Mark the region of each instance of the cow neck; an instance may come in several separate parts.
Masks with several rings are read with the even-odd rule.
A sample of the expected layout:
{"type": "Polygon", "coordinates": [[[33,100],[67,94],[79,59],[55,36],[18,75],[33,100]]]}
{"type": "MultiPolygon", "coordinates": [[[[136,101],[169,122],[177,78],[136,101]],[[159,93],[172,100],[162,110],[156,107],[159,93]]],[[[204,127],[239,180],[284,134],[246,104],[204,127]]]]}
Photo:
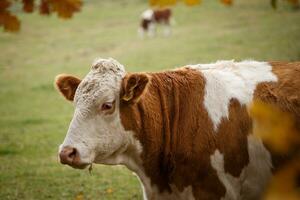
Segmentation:
{"type": "Polygon", "coordinates": [[[199,121],[189,117],[193,113],[198,109],[203,110],[202,105],[204,81],[200,73],[193,70],[182,69],[182,70],[148,74],[151,78],[151,82],[142,96],[137,103],[131,104],[124,101],[120,101],[120,112],[121,120],[125,130],[134,131],[135,137],[141,142],[143,151],[141,157],[146,174],[151,178],[152,183],[159,185],[159,188],[170,190],[169,185],[172,181],[172,177],[175,166],[175,154],[182,151],[181,156],[193,153],[191,148],[194,144],[192,133],[202,125],[207,125],[208,117],[206,112],[202,120],[205,123],[199,123],[199,121]]]}

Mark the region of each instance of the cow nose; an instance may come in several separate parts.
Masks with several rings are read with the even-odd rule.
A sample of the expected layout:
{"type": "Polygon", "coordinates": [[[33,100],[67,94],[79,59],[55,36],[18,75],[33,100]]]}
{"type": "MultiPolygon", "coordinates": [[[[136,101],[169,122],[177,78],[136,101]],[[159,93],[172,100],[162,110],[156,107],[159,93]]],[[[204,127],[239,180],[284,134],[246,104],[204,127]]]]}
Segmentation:
{"type": "Polygon", "coordinates": [[[74,161],[78,155],[78,150],[77,152],[76,148],[70,147],[64,147],[60,152],[59,154],[60,160],[61,163],[64,164],[72,165],[74,162],[74,161]]]}

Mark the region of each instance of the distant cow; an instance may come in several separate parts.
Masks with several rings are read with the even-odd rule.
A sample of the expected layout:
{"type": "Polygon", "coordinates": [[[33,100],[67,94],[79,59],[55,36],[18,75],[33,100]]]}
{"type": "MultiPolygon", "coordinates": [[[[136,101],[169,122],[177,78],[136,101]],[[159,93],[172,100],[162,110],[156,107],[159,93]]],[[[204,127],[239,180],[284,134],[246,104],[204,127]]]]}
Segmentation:
{"type": "Polygon", "coordinates": [[[249,115],[247,107],[254,100],[258,100],[272,104],[294,116],[297,123],[296,127],[300,131],[300,62],[289,63],[281,62],[267,62],[245,61],[241,62],[225,61],[209,64],[190,65],[174,70],[155,73],[127,73],[122,65],[113,59],[99,59],[93,64],[91,70],[83,80],[70,75],[58,75],[56,81],[57,88],[67,100],[73,101],[75,106],[75,112],[64,141],[60,146],[59,153],[61,163],[82,169],[93,163],[108,164],[123,164],[138,175],[143,189],[145,199],[206,199],[225,199],[229,200],[242,199],[259,199],[274,170],[280,166],[280,162],[275,162],[274,156],[262,142],[251,133],[255,123],[249,115]]]}
{"type": "Polygon", "coordinates": [[[149,9],[145,11],[144,11],[141,16],[141,21],[139,29],[139,33],[141,37],[144,37],[145,33],[146,33],[151,37],[155,35],[156,29],[156,25],[159,24],[163,25],[164,27],[164,34],[165,36],[169,36],[171,33],[170,24],[171,16],[172,14],[171,9],[163,9],[157,10],[149,9]]]}

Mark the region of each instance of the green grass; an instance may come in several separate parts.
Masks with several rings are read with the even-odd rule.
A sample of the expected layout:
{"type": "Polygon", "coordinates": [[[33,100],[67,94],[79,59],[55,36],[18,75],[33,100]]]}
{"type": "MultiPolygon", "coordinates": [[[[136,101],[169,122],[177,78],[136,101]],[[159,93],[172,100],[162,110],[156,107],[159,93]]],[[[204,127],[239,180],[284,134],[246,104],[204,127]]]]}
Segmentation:
{"type": "Polygon", "coordinates": [[[124,1],[94,1],[85,4],[81,12],[71,20],[65,21],[59,19],[55,16],[47,17],[41,17],[36,14],[28,15],[21,15],[22,23],[22,31],[17,34],[0,33],[0,199],[75,199],[76,195],[81,194],[87,199],[141,199],[142,197],[138,181],[126,168],[118,166],[112,167],[96,165],[91,175],[86,171],[74,170],[66,166],[60,165],[57,160],[57,153],[58,145],[63,141],[73,110],[72,104],[67,102],[53,89],[53,80],[56,74],[64,72],[84,76],[89,70],[91,62],[97,57],[114,57],[126,66],[128,71],[153,71],[181,66],[186,64],[211,62],[222,59],[289,60],[287,61],[300,60],[300,11],[295,11],[287,4],[281,3],[277,11],[272,10],[269,5],[269,1],[255,0],[237,0],[235,5],[230,8],[225,7],[216,1],[204,0],[202,5],[193,7],[177,6],[174,10],[176,24],[173,28],[173,35],[167,39],[161,36],[155,38],[139,40],[136,33],[139,15],[147,6],[146,2],[140,0],[124,1]]]}

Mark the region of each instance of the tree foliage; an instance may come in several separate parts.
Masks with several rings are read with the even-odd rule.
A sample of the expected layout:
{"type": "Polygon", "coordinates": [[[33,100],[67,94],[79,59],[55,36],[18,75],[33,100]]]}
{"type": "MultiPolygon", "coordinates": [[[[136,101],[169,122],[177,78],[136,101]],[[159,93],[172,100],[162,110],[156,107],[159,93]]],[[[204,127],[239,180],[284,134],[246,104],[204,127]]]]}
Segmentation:
{"type": "Polygon", "coordinates": [[[8,8],[12,5],[11,2],[10,2],[6,0],[2,0],[1,2],[0,0],[0,26],[3,26],[5,30],[10,31],[18,31],[20,26],[20,22],[18,18],[9,11],[8,8]]]}
{"type": "Polygon", "coordinates": [[[263,141],[270,149],[273,153],[280,156],[290,158],[286,162],[275,174],[265,192],[263,200],[279,200],[283,199],[296,200],[300,199],[299,181],[300,163],[299,149],[300,143],[300,132],[297,131],[296,122],[293,116],[281,110],[273,105],[260,102],[255,102],[250,109],[250,115],[254,118],[255,124],[253,128],[254,134],[263,140],[263,141]]]}
{"type": "MultiPolygon", "coordinates": [[[[149,0],[150,5],[153,6],[162,7],[175,5],[178,2],[182,2],[189,6],[191,6],[199,4],[203,1],[201,0],[149,0]]],[[[220,0],[220,2],[226,5],[232,5],[233,1],[234,0],[220,0]]]]}
{"type": "MultiPolygon", "coordinates": [[[[52,13],[57,13],[58,17],[67,19],[72,17],[74,13],[80,11],[82,4],[82,0],[0,0],[0,27],[2,26],[5,31],[16,32],[20,30],[21,23],[17,15],[11,11],[15,4],[22,4],[22,10],[26,13],[31,13],[38,9],[40,15],[49,15],[52,13]]],[[[172,6],[179,2],[182,2],[189,6],[199,5],[203,0],[148,0],[150,5],[156,7],[165,7],[172,6]]],[[[230,6],[233,4],[234,0],[217,0],[225,5],[230,6]]],[[[300,0],[283,0],[287,1],[296,7],[299,7],[300,0]]],[[[276,9],[278,0],[270,0],[270,3],[273,8],[276,9]]]]}
{"type": "MultiPolygon", "coordinates": [[[[149,0],[150,5],[152,6],[163,7],[175,5],[178,2],[183,2],[187,5],[191,6],[199,4],[203,1],[201,0],[149,0]]],[[[234,0],[218,0],[222,3],[229,6],[233,4],[234,0]]],[[[297,7],[299,6],[299,0],[283,0],[286,1],[297,7]]],[[[270,0],[270,3],[271,5],[274,9],[277,8],[277,1],[279,0],[270,0]]]]}
{"type": "Polygon", "coordinates": [[[15,4],[20,3],[22,4],[22,10],[26,13],[31,13],[38,9],[41,15],[49,15],[52,13],[57,13],[58,17],[67,19],[72,17],[74,13],[80,11],[82,4],[82,0],[38,0],[40,1],[34,0],[0,0],[0,26],[4,26],[3,27],[5,31],[15,32],[19,31],[21,23],[19,19],[15,13],[11,12],[11,9],[15,4]]]}

